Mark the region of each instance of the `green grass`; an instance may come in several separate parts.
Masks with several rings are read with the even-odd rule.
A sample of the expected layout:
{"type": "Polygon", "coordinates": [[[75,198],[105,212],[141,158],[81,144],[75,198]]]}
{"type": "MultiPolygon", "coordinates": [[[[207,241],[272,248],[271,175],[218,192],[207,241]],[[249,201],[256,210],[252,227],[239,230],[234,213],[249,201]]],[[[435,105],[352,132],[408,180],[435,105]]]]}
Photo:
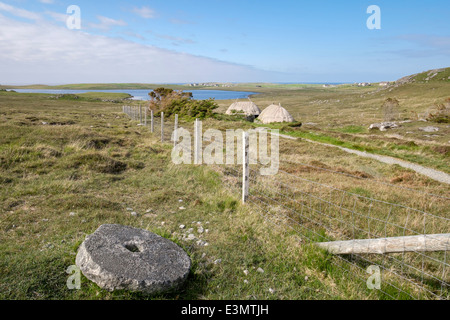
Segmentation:
{"type": "Polygon", "coordinates": [[[414,77],[415,81],[420,82],[418,83],[429,82],[446,82],[450,83],[450,68],[444,68],[442,71],[438,72],[436,76],[432,77],[434,73],[435,72],[431,73],[429,71],[420,73],[414,77]]]}
{"type": "MultiPolygon", "coordinates": [[[[223,189],[220,174],[206,167],[174,166],[170,160],[171,145],[161,145],[148,129],[137,127],[112,104],[97,102],[47,99],[39,95],[23,95],[22,99],[9,95],[0,99],[0,112],[4,115],[0,123],[0,151],[2,188],[0,192],[1,205],[0,234],[0,298],[5,299],[306,299],[349,298],[367,293],[351,290],[351,294],[332,292],[320,278],[315,279],[315,270],[307,271],[311,279],[307,287],[302,287],[305,265],[300,258],[302,249],[293,247],[286,251],[283,235],[274,230],[267,230],[258,218],[240,205],[239,197],[223,189]],[[181,291],[152,297],[128,292],[107,292],[83,277],[81,290],[70,290],[65,286],[69,275],[64,271],[74,263],[78,247],[85,237],[105,223],[117,223],[146,229],[171,239],[187,250],[194,265],[187,282],[181,291]],[[209,243],[206,248],[184,240],[179,225],[195,228],[198,221],[210,230],[208,234],[196,235],[209,243]],[[63,123],[69,113],[74,123],[59,125],[43,125],[41,119],[51,123],[63,123]],[[127,210],[132,207],[140,215],[134,218],[127,210]],[[257,272],[257,268],[265,269],[265,274],[257,272]],[[221,264],[213,264],[216,259],[222,259],[221,264]],[[244,275],[245,269],[249,269],[249,276],[244,275]],[[180,210],[182,204],[187,210],[180,210]]],[[[331,273],[327,282],[340,275],[331,273]]],[[[308,267],[314,268],[315,263],[308,262],[308,267]]]]}
{"type": "Polygon", "coordinates": [[[337,136],[335,132],[350,133],[348,134],[367,132],[366,128],[359,126],[347,126],[341,129],[336,129],[332,131],[325,132],[321,130],[311,129],[307,130],[299,128],[294,129],[286,127],[286,125],[281,124],[263,125],[255,124],[255,126],[262,126],[280,130],[280,133],[294,137],[306,139],[318,142],[369,153],[393,157],[428,167],[434,168],[450,174],[450,169],[448,165],[448,154],[426,145],[418,145],[412,141],[402,142],[387,142],[372,136],[366,138],[359,136],[355,137],[351,135],[337,136]]]}
{"type": "Polygon", "coordinates": [[[362,126],[350,125],[348,126],[344,126],[346,127],[336,129],[336,131],[344,133],[365,133],[368,131],[367,128],[366,128],[362,126]]]}
{"type": "MultiPolygon", "coordinates": [[[[0,179],[2,186],[0,193],[0,299],[276,299],[386,299],[380,292],[368,290],[361,279],[354,278],[356,268],[327,253],[305,244],[300,244],[295,233],[274,227],[259,216],[256,206],[241,204],[239,194],[224,187],[222,171],[206,166],[176,166],[171,163],[171,144],[160,144],[159,138],[121,113],[121,105],[97,100],[98,96],[91,96],[87,99],[51,99],[49,95],[0,93],[0,179]],[[68,290],[66,269],[74,263],[77,249],[86,236],[105,223],[119,223],[149,230],[173,240],[187,251],[193,263],[191,274],[182,290],[152,297],[128,292],[108,293],[83,277],[81,290],[68,290]],[[183,239],[181,224],[193,229],[196,236],[210,244],[204,247],[183,239]],[[195,233],[198,221],[210,232],[202,234],[195,233]],[[126,208],[134,208],[139,217],[132,217],[126,208]]],[[[282,143],[282,155],[292,155],[307,162],[320,158],[325,162],[340,161],[339,166],[361,171],[368,162],[349,161],[336,151],[296,141],[282,143]]],[[[293,135],[345,146],[367,148],[359,141],[348,142],[325,132],[312,132],[294,129],[293,135]]],[[[241,127],[250,128],[251,124],[220,118],[205,120],[205,126],[223,129],[241,127]]],[[[362,188],[339,177],[339,184],[346,183],[356,192],[379,196],[381,191],[388,197],[402,197],[399,193],[389,193],[371,186],[362,188]]],[[[371,169],[390,178],[405,174],[401,169],[384,167],[378,164],[371,169]]],[[[420,179],[410,182],[417,186],[439,193],[440,186],[420,179]]],[[[338,134],[362,133],[355,127],[344,127],[338,134]]],[[[309,172],[316,179],[331,179],[330,175],[309,172]]],[[[186,128],[193,124],[180,122],[186,128]]],[[[286,94],[282,89],[276,94],[286,94]]],[[[407,147],[416,150],[416,145],[407,147]]]]}

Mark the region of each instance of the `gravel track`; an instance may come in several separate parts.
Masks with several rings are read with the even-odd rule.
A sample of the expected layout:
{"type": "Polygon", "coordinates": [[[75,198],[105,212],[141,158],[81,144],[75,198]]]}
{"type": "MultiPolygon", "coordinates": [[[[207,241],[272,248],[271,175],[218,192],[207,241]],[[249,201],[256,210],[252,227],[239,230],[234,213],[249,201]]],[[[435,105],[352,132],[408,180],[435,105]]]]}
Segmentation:
{"type": "MultiPolygon", "coordinates": [[[[418,173],[426,176],[432,179],[446,184],[450,184],[450,175],[444,172],[437,170],[429,168],[416,164],[395,158],[387,156],[378,155],[369,153],[346,148],[330,144],[323,143],[303,138],[299,138],[302,140],[317,144],[319,144],[330,147],[334,147],[339,149],[348,153],[354,154],[359,156],[369,158],[388,164],[396,164],[400,166],[405,168],[410,169],[418,173]]],[[[276,134],[278,136],[292,140],[296,140],[297,138],[281,134],[276,134]]]]}

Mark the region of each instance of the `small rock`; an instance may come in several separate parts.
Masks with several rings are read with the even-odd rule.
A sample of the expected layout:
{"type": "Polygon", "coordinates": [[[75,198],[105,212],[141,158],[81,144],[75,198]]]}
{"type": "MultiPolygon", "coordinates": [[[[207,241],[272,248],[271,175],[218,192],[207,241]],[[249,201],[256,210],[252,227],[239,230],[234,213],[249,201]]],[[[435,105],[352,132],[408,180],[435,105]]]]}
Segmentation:
{"type": "Polygon", "coordinates": [[[179,228],[181,229],[185,229],[186,226],[184,225],[180,225],[179,228]]]}
{"type": "Polygon", "coordinates": [[[249,271],[248,270],[244,270],[244,274],[247,276],[249,273],[249,271]]]}
{"type": "Polygon", "coordinates": [[[146,213],[148,213],[152,212],[152,209],[148,209],[147,211],[146,209],[146,213]]]}
{"type": "Polygon", "coordinates": [[[216,265],[221,263],[222,261],[222,259],[218,259],[214,261],[214,265],[215,263],[216,265]]]}
{"type": "Polygon", "coordinates": [[[165,224],[165,222],[161,222],[161,225],[164,226],[165,224]]]}
{"type": "Polygon", "coordinates": [[[195,243],[199,246],[204,246],[206,242],[202,240],[199,240],[195,243]]]}
{"type": "Polygon", "coordinates": [[[246,284],[249,284],[249,281],[248,280],[244,280],[245,285],[246,284]]]}
{"type": "Polygon", "coordinates": [[[197,229],[198,233],[200,234],[204,233],[204,229],[201,227],[197,229]]]}
{"type": "Polygon", "coordinates": [[[189,228],[187,231],[187,233],[192,233],[194,229],[193,228],[189,228]]]}
{"type": "Polygon", "coordinates": [[[69,216],[74,216],[77,214],[75,212],[71,212],[70,211],[69,216]]]}
{"type": "Polygon", "coordinates": [[[205,233],[209,233],[209,229],[205,229],[205,233]]]}
{"type": "Polygon", "coordinates": [[[307,276],[305,276],[304,280],[307,281],[308,281],[309,277],[307,276]]]}
{"type": "Polygon", "coordinates": [[[264,273],[264,270],[262,268],[258,268],[257,271],[257,272],[262,273],[264,273]]]}
{"type": "Polygon", "coordinates": [[[269,291],[272,295],[275,291],[275,290],[271,288],[269,288],[269,291]]]}
{"type": "Polygon", "coordinates": [[[131,212],[131,214],[133,217],[137,217],[138,216],[137,212],[131,212]]]}
{"type": "Polygon", "coordinates": [[[184,201],[181,199],[177,200],[181,203],[184,201]]]}
{"type": "Polygon", "coordinates": [[[418,129],[425,132],[438,132],[439,130],[439,128],[430,126],[426,127],[422,127],[418,129]]]}
{"type": "Polygon", "coordinates": [[[189,234],[187,238],[187,240],[190,240],[191,241],[195,239],[195,235],[193,234],[189,234]]]}
{"type": "Polygon", "coordinates": [[[392,122],[384,122],[382,123],[376,123],[372,124],[369,126],[369,130],[377,129],[381,131],[386,131],[389,129],[394,129],[399,127],[398,125],[392,122]]]}
{"type": "Polygon", "coordinates": [[[179,207],[179,210],[186,210],[186,208],[184,207],[179,207]]]}
{"type": "Polygon", "coordinates": [[[133,209],[131,208],[126,208],[127,211],[133,211],[133,209]]]}
{"type": "Polygon", "coordinates": [[[202,259],[206,257],[206,253],[202,253],[201,259],[202,257],[202,259]]]}

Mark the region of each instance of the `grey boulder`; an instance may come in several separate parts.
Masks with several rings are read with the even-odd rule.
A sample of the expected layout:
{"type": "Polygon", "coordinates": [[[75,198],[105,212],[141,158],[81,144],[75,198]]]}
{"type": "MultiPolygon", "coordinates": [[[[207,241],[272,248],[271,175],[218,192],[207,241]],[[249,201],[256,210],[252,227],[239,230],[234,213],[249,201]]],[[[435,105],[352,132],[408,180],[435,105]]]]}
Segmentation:
{"type": "Polygon", "coordinates": [[[80,245],[76,259],[76,264],[87,278],[108,291],[124,290],[154,294],[178,288],[184,283],[190,271],[191,260],[184,250],[171,241],[148,231],[125,226],[109,224],[101,226],[80,245]]]}

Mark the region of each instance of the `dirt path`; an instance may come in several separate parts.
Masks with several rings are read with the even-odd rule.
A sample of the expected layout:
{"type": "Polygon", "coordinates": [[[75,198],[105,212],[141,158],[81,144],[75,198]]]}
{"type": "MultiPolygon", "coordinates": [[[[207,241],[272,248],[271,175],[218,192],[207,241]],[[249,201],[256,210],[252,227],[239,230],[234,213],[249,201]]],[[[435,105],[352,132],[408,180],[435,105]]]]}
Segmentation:
{"type": "MultiPolygon", "coordinates": [[[[373,154],[369,153],[346,148],[330,144],[323,143],[303,138],[299,138],[299,139],[313,143],[320,144],[325,146],[338,148],[343,151],[363,157],[369,158],[388,164],[396,164],[402,167],[413,170],[418,173],[426,176],[432,179],[443,183],[450,184],[450,175],[444,172],[419,165],[392,157],[373,154]]],[[[285,138],[292,140],[296,140],[297,138],[281,134],[279,134],[280,137],[285,138]]]]}
{"type": "Polygon", "coordinates": [[[429,168],[402,160],[386,156],[378,155],[346,148],[329,144],[322,143],[302,138],[302,140],[327,146],[338,148],[346,152],[360,156],[373,159],[387,164],[396,164],[402,167],[413,170],[418,173],[426,176],[432,179],[443,183],[450,184],[450,175],[444,172],[429,168]]]}

